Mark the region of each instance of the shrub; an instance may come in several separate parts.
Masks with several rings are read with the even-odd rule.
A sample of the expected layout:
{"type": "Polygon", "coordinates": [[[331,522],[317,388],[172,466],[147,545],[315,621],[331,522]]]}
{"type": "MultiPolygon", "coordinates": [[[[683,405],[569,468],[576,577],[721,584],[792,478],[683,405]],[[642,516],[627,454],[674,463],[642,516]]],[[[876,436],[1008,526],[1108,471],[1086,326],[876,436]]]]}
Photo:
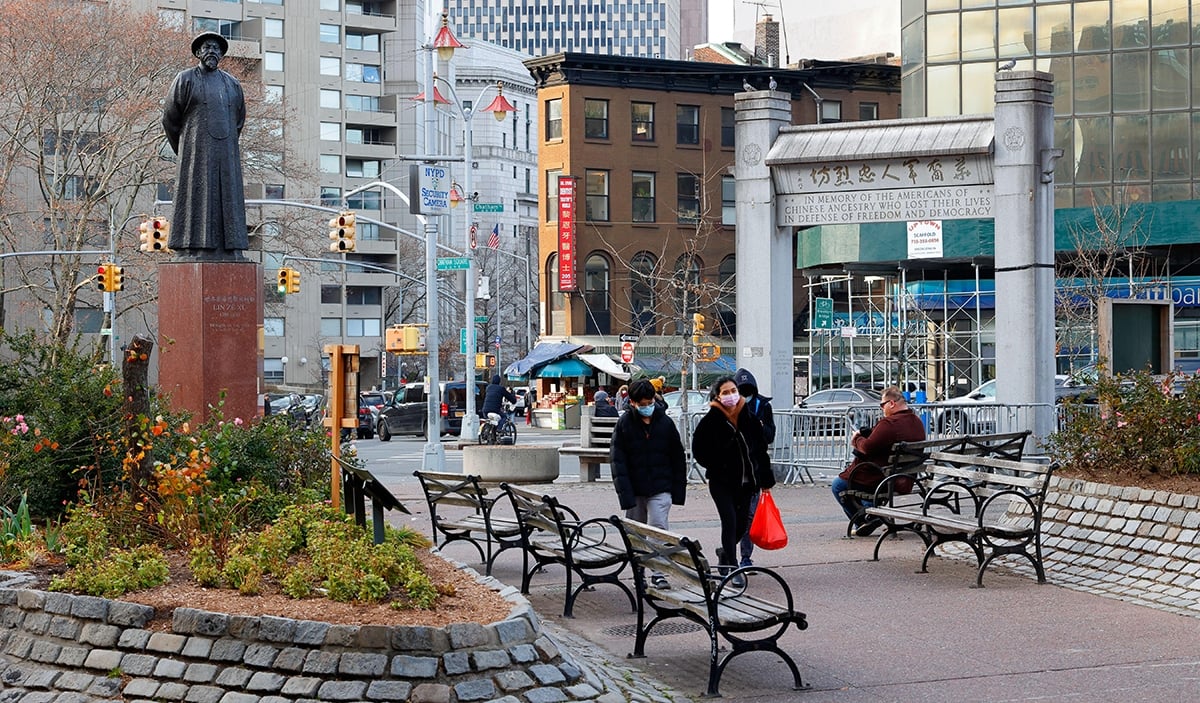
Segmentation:
{"type": "Polygon", "coordinates": [[[0,331],[0,351],[7,360],[0,367],[0,417],[21,418],[31,429],[16,441],[0,439],[0,505],[15,505],[22,494],[27,494],[30,513],[36,517],[55,517],[62,513],[64,504],[74,497],[77,486],[77,471],[81,466],[94,465],[111,476],[119,469],[119,459],[96,438],[116,437],[122,422],[122,396],[117,373],[95,354],[77,346],[64,346],[39,342],[33,333],[15,334],[0,331]]]}
{"type": "Polygon", "coordinates": [[[1161,378],[1142,371],[1110,377],[1101,376],[1095,387],[1099,411],[1070,413],[1064,428],[1048,437],[1047,449],[1050,454],[1060,457],[1065,468],[1096,476],[1132,479],[1150,474],[1174,475],[1185,474],[1200,474],[1200,383],[1193,377],[1176,373],[1161,378]]]}
{"type": "Polygon", "coordinates": [[[128,592],[158,586],[166,583],[169,578],[169,568],[162,550],[155,545],[143,545],[126,550],[113,550],[94,560],[80,564],[63,576],[54,579],[48,588],[53,591],[69,591],[110,598],[118,597],[128,592]]]}

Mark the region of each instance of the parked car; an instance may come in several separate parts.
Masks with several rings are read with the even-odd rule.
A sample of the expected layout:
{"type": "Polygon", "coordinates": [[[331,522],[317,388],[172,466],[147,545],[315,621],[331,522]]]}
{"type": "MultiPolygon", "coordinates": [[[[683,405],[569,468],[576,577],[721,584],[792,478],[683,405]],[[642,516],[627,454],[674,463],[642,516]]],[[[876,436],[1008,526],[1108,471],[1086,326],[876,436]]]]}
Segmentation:
{"type": "Polygon", "coordinates": [[[679,418],[682,412],[683,393],[687,392],[688,413],[693,414],[700,412],[706,412],[708,408],[708,393],[696,390],[675,390],[662,395],[668,406],[666,412],[668,416],[675,420],[679,418]]]}
{"type": "Polygon", "coordinates": [[[798,409],[827,414],[846,415],[854,427],[870,426],[880,414],[880,406],[882,398],[879,392],[868,388],[847,387],[841,388],[820,390],[811,394],[795,406],[798,409]]]}
{"type": "Polygon", "coordinates": [[[299,395],[292,393],[285,394],[272,394],[268,396],[267,415],[285,416],[289,424],[295,427],[302,427],[307,425],[307,411],[303,404],[299,395]]]}
{"type": "Polygon", "coordinates": [[[511,389],[517,397],[517,400],[513,407],[514,413],[517,416],[524,417],[527,407],[527,395],[529,391],[529,386],[519,386],[511,389]]]}
{"type": "MultiPolygon", "coordinates": [[[[944,434],[988,433],[1008,430],[1000,427],[1001,421],[996,408],[997,381],[993,379],[985,382],[965,395],[933,404],[932,427],[944,434]]],[[[1054,377],[1055,404],[1061,403],[1069,398],[1079,402],[1094,402],[1094,387],[1089,383],[1087,373],[1078,373],[1071,375],[1058,374],[1054,377]]]]}
{"type": "MultiPolygon", "coordinates": [[[[377,427],[380,441],[390,441],[391,437],[398,434],[426,435],[428,395],[424,383],[409,383],[394,395],[392,402],[386,404],[379,413],[377,427]]],[[[466,385],[464,381],[440,383],[441,399],[439,413],[440,419],[440,434],[459,435],[466,407],[466,385]]],[[[486,383],[477,381],[476,410],[482,406],[486,383]]]]}

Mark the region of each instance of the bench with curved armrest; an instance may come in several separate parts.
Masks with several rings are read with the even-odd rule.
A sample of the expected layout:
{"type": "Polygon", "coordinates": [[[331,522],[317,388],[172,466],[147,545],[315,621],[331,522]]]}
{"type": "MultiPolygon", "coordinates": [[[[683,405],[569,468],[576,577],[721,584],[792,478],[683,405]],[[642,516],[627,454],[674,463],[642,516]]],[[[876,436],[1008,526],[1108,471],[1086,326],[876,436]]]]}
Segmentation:
{"type": "Polygon", "coordinates": [[[645,643],[652,629],[663,620],[680,617],[702,625],[710,637],[710,669],[706,697],[719,696],[719,682],[724,669],[736,656],[753,651],[770,651],[783,659],[793,675],[795,690],[805,688],[794,660],[779,646],[778,641],[791,625],[802,631],[808,626],[805,614],[796,610],[789,586],[778,574],[764,567],[745,567],[723,574],[709,566],[698,542],[682,535],[662,530],[642,523],[614,516],[609,519],[619,530],[634,566],[635,582],[638,594],[637,611],[637,629],[633,657],[644,657],[645,643]],[[720,638],[724,638],[732,648],[722,659],[719,654],[720,638]],[[646,623],[647,606],[653,613],[652,619],[646,623]],[[757,637],[750,637],[755,633],[766,633],[757,637]]]}
{"type": "Polygon", "coordinates": [[[464,541],[475,547],[486,567],[486,574],[490,575],[495,558],[505,550],[522,546],[517,519],[495,516],[492,511],[500,495],[488,496],[487,491],[481,484],[478,476],[443,472],[415,471],[414,475],[419,479],[428,505],[432,524],[434,545],[443,548],[454,541],[464,541]]]}

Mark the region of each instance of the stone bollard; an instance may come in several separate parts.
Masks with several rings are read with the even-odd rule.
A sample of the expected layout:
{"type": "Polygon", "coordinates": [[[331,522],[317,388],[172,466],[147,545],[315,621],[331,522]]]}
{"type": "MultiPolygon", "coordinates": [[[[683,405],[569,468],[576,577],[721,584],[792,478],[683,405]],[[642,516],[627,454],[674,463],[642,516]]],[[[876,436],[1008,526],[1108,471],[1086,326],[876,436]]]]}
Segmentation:
{"type": "Polygon", "coordinates": [[[559,474],[559,456],[556,446],[495,445],[463,445],[463,475],[478,475],[483,482],[490,483],[510,482],[515,483],[543,483],[555,481],[559,474]]]}

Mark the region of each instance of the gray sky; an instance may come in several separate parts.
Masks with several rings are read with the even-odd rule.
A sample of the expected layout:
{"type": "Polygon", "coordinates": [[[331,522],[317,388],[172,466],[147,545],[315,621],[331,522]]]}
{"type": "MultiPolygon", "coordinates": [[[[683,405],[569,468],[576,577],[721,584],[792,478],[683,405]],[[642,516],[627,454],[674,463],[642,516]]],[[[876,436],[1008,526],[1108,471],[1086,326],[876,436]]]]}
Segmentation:
{"type": "Polygon", "coordinates": [[[771,13],[777,21],[786,22],[787,53],[793,62],[801,58],[836,59],[886,52],[900,53],[900,0],[759,0],[753,3],[742,0],[709,0],[709,42],[738,41],[750,47],[754,42],[754,24],[763,14],[771,13]]]}

